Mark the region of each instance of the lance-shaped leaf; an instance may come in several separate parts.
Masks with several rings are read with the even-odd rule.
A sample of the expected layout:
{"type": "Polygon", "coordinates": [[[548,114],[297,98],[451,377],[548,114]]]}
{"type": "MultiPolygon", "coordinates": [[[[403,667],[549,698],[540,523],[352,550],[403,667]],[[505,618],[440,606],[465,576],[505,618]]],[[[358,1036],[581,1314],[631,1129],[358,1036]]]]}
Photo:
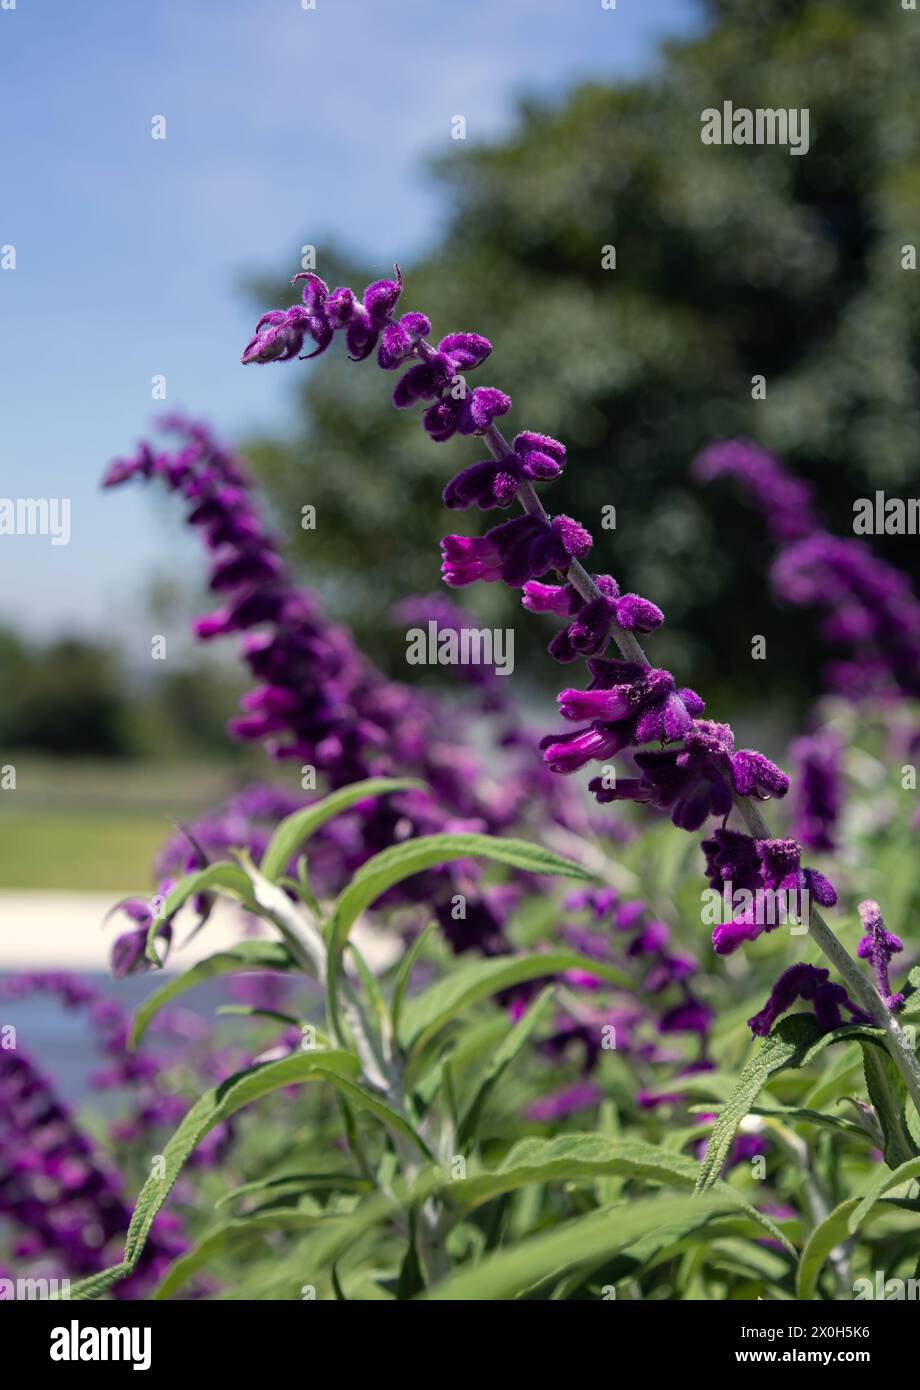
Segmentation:
{"type": "Polygon", "coordinates": [[[543,847],[523,841],[497,838],[481,834],[439,834],[412,839],[387,848],[361,866],[334,905],[328,929],[327,1004],[330,1020],[338,1019],[338,984],[342,967],[342,956],[352,927],[362,912],[395,884],[427,869],[460,860],[481,858],[534,874],[551,875],[594,881],[593,876],[581,866],[543,847]]]}
{"type": "Polygon", "coordinates": [[[570,951],[554,950],[545,952],[532,952],[475,960],[453,971],[405,1004],[400,1024],[400,1042],[408,1050],[417,1052],[454,1017],[478,1002],[517,984],[536,979],[549,978],[570,970],[588,972],[622,988],[630,988],[631,980],[617,968],[570,951]]]}
{"type": "Polygon", "coordinates": [[[477,1265],[458,1269],[426,1294],[429,1299],[455,1301],[494,1301],[512,1299],[555,1275],[561,1277],[569,1270],[588,1265],[600,1258],[607,1260],[651,1232],[669,1242],[705,1227],[712,1218],[735,1209],[730,1196],[710,1194],[672,1197],[661,1195],[603,1208],[480,1260],[477,1265]]]}
{"type": "Polygon", "coordinates": [[[920,1179],[920,1157],[912,1157],[893,1171],[880,1174],[873,1182],[859,1201],[849,1221],[848,1230],[852,1235],[868,1215],[872,1207],[884,1194],[909,1181],[920,1179]]]}
{"type": "Polygon", "coordinates": [[[267,970],[282,972],[295,968],[295,964],[286,946],[279,942],[246,940],[231,948],[214,954],[204,959],[151,994],[136,1011],[128,1041],[129,1050],[135,1048],[152,1020],[163,1007],[182,994],[208,979],[236,971],[267,970]]]}
{"type": "Polygon", "coordinates": [[[156,949],[156,938],[165,923],[169,921],[191,897],[220,890],[239,900],[249,907],[254,907],[249,879],[239,866],[228,862],[218,862],[186,875],[172,888],[166,897],[159,914],[153,919],[148,930],[146,945],[146,958],[157,967],[162,967],[162,961],[156,949]]]}
{"type": "Polygon", "coordinates": [[[473,1095],[465,1111],[457,1132],[457,1144],[462,1148],[472,1139],[476,1132],[487,1101],[502,1075],[528,1043],[535,1032],[548,1015],[553,1005],[555,990],[550,986],[534,1001],[500,1044],[479,1080],[473,1095]]]}
{"type": "Polygon", "coordinates": [[[247,1104],[281,1087],[325,1080],[357,1107],[363,1108],[415,1145],[427,1158],[427,1149],[406,1119],[358,1083],[359,1062],[352,1054],[341,1052],[300,1052],[276,1061],[259,1064],[238,1073],[204,1094],[191,1108],[164,1148],[162,1168],[155,1169],[142,1188],[130,1223],[122,1263],[73,1285],[71,1298],[94,1298],[135,1267],[157,1214],[163,1206],[178,1175],[191,1153],[211,1129],[247,1104]]]}
{"type": "Polygon", "coordinates": [[[889,1169],[895,1169],[915,1157],[918,1150],[911,1137],[905,1108],[906,1088],[887,1050],[865,1042],[862,1046],[867,1091],[883,1136],[883,1154],[889,1169]]]}
{"type": "Polygon", "coordinates": [[[698,1190],[703,1191],[712,1186],[718,1179],[740,1123],[750,1111],[762,1089],[770,1077],[784,1068],[805,1066],[825,1048],[835,1043],[866,1040],[876,1042],[883,1037],[882,1030],[859,1025],[846,1025],[822,1036],[813,1015],[801,1013],[788,1016],[780,1021],[769,1036],[742,1069],[734,1091],[720,1111],[702,1163],[698,1190]]]}
{"type": "Polygon", "coordinates": [[[425,783],[415,779],[372,778],[348,785],[284,818],[275,829],[267,846],[260,865],[261,873],[270,880],[276,881],[302,845],[324,824],[364,800],[405,790],[426,790],[425,783]]]}
{"type": "MultiPolygon", "coordinates": [[[[550,1182],[591,1181],[602,1176],[615,1175],[674,1186],[693,1187],[699,1175],[699,1163],[691,1157],[636,1140],[626,1140],[598,1134],[581,1133],[561,1135],[548,1140],[535,1138],[519,1141],[498,1168],[445,1183],[440,1190],[446,1202],[465,1211],[502,1194],[525,1186],[550,1182]]],[[[714,1189],[782,1245],[793,1257],[797,1253],[778,1226],[726,1183],[718,1182],[714,1189]]]]}
{"type": "Polygon", "coordinates": [[[263,1239],[276,1230],[299,1230],[320,1227],[331,1219],[327,1216],[294,1208],[275,1208],[268,1212],[255,1213],[229,1221],[207,1232],[193,1248],[175,1260],[153,1294],[155,1300],[167,1299],[219,1255],[238,1251],[263,1239]]]}

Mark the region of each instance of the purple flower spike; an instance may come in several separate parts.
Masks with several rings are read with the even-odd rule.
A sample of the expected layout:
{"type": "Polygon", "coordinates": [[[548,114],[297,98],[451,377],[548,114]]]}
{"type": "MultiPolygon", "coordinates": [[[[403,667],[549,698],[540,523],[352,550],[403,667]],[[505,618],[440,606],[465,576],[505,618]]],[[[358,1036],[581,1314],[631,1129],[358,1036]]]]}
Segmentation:
{"type": "Polygon", "coordinates": [[[834,833],[840,813],[842,799],[840,765],[842,749],[838,736],[828,729],[800,738],[793,743],[790,751],[798,770],[796,804],[794,808],[794,828],[797,839],[810,848],[818,851],[829,852],[835,848],[834,833]]]}
{"type": "Polygon", "coordinates": [[[843,1025],[842,1008],[849,1011],[852,1022],[870,1022],[869,1018],[853,1004],[842,985],[829,982],[829,970],[804,963],[797,963],[786,970],[779,976],[763,1009],[747,1021],[754,1035],[765,1037],[769,1034],[778,1016],[788,1010],[798,998],[812,1002],[817,1023],[824,1034],[843,1025]]]}
{"type": "Polygon", "coordinates": [[[858,957],[869,961],[875,970],[877,987],[889,1010],[897,1010],[904,1004],[903,993],[892,993],[889,980],[889,967],[892,957],[903,950],[903,943],[899,938],[885,929],[879,904],[873,900],[865,900],[859,904],[858,910],[865,933],[857,948],[858,957]]]}

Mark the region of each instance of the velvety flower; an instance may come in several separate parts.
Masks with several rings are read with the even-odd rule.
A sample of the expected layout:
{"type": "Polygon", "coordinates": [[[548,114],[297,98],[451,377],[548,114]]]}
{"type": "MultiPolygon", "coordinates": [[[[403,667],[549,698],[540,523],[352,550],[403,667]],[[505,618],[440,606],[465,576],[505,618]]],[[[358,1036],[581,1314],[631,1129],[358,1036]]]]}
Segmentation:
{"type": "Polygon", "coordinates": [[[512,442],[512,450],[520,468],[522,476],[534,481],[552,481],[560,476],[566,464],[566,448],[561,442],[551,437],[526,431],[518,434],[512,442]]]}
{"type": "Polygon", "coordinates": [[[745,942],[751,941],[792,919],[799,918],[807,922],[810,898],[824,906],[833,906],[838,899],[833,885],[816,870],[800,866],[801,848],[794,839],[756,839],[746,834],[721,828],[702,844],[710,886],[730,896],[728,918],[714,927],[712,937],[716,954],[729,955],[745,942]]]}
{"type": "Polygon", "coordinates": [[[464,469],[449,482],[443,492],[444,505],[450,509],[465,509],[473,505],[482,510],[508,507],[515,501],[521,475],[516,471],[516,459],[508,455],[501,463],[491,460],[476,463],[464,469]]]}
{"type": "Polygon", "coordinates": [[[703,702],[695,692],[686,688],[677,690],[672,674],[666,671],[616,659],[594,658],[587,662],[592,679],[587,691],[565,690],[558,696],[562,717],[572,720],[592,718],[618,722],[626,719],[631,723],[631,741],[636,743],[683,738],[691,731],[694,716],[703,710],[703,702]]]}
{"type": "Polygon", "coordinates": [[[623,629],[640,633],[650,632],[663,623],[664,615],[658,607],[636,594],[621,595],[616,581],[610,575],[596,575],[593,580],[601,592],[597,598],[585,601],[572,585],[546,585],[532,580],[524,586],[523,606],[531,612],[551,612],[561,616],[574,616],[574,620],[553,637],[549,645],[550,654],[561,663],[567,663],[602,651],[608,640],[611,628],[614,624],[623,629]]]}
{"type": "Polygon", "coordinates": [[[781,972],[763,1009],[747,1021],[754,1035],[765,1037],[769,1034],[778,1016],[786,1011],[799,999],[812,1003],[816,1020],[822,1032],[833,1031],[844,1023],[841,1009],[848,1010],[852,1022],[869,1022],[869,1018],[853,1004],[843,986],[829,981],[829,970],[804,963],[798,963],[781,972]]]}
{"type": "Polygon", "coordinates": [[[790,753],[796,767],[797,775],[794,780],[796,791],[793,807],[793,825],[796,838],[804,845],[817,851],[830,852],[835,848],[834,832],[840,815],[842,797],[840,763],[842,750],[839,738],[829,729],[797,739],[791,746],[790,753]]]}
{"type": "Polygon", "coordinates": [[[859,904],[859,915],[865,934],[858,943],[857,953],[860,958],[868,960],[875,971],[877,987],[887,1007],[891,1010],[899,1009],[904,1004],[904,994],[892,992],[889,979],[889,968],[892,957],[904,950],[901,939],[885,929],[879,904],[873,900],[865,900],[859,904]]]}
{"type": "Polygon", "coordinates": [[[422,424],[434,442],[445,442],[455,434],[472,435],[485,433],[495,419],[505,415],[511,407],[510,398],[496,388],[477,387],[471,392],[465,391],[460,395],[443,395],[423,413],[422,424]]]}
{"type": "Polygon", "coordinates": [[[682,749],[636,753],[635,761],[642,775],[637,779],[617,779],[615,786],[606,786],[603,779],[596,779],[588,785],[599,801],[632,800],[670,811],[673,824],[688,831],[696,831],[710,815],[727,817],[732,807],[732,794],[753,795],[761,799],[769,795],[784,796],[790,781],[771,761],[751,750],[734,751],[734,738],[729,725],[696,719],[684,739],[682,749]]]}
{"type": "Polygon", "coordinates": [[[511,587],[520,587],[525,581],[550,570],[567,568],[572,557],[585,554],[591,545],[591,538],[582,528],[563,515],[545,523],[525,514],[495,527],[481,537],[446,536],[441,542],[443,578],[454,588],[478,581],[493,582],[501,579],[511,587]]]}
{"type": "Polygon", "coordinates": [[[378,365],[386,370],[394,370],[413,354],[418,343],[427,336],[431,329],[430,321],[424,314],[417,312],[405,313],[396,323],[390,323],[383,329],[378,354],[378,365]]]}

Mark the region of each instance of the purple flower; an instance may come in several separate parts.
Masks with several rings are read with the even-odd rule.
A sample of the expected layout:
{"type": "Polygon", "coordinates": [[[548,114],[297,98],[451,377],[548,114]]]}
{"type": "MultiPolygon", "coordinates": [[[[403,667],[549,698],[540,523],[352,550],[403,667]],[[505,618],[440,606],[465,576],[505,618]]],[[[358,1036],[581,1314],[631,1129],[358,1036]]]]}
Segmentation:
{"type": "Polygon", "coordinates": [[[793,814],[795,836],[806,846],[817,851],[831,852],[834,848],[834,831],[841,811],[840,740],[832,731],[824,730],[796,740],[791,747],[791,755],[797,766],[796,793],[793,814]]]}
{"type": "Polygon", "coordinates": [[[846,659],[829,664],[825,673],[830,685],[852,700],[884,693],[920,696],[920,603],[908,578],[875,556],[862,539],[835,537],[826,531],[812,508],[810,489],[781,468],[775,459],[745,440],[714,445],[697,458],[694,469],[704,481],[723,475],[736,477],[766,516],[769,527],[780,548],[770,574],[775,594],[791,605],[817,607],[827,613],[820,630],[824,639],[848,649],[846,659]]]}
{"type": "Polygon", "coordinates": [[[555,1123],[579,1111],[597,1106],[603,1098],[603,1092],[591,1082],[580,1082],[532,1103],[527,1110],[528,1117],[535,1121],[555,1123]]]}
{"type": "Polygon", "coordinates": [[[889,967],[892,957],[903,950],[903,943],[899,938],[885,929],[879,904],[873,900],[865,900],[859,904],[858,911],[865,933],[858,945],[857,953],[860,958],[868,960],[874,968],[878,989],[889,1011],[898,1009],[904,1004],[904,994],[892,992],[889,980],[889,967]]]}
{"type": "Polygon", "coordinates": [[[663,623],[664,615],[658,607],[636,594],[621,595],[616,581],[610,575],[595,575],[594,581],[600,591],[599,597],[585,601],[572,585],[553,586],[531,581],[524,586],[523,606],[531,612],[551,612],[561,616],[576,616],[549,643],[549,652],[556,660],[564,664],[601,652],[606,645],[613,623],[623,629],[643,633],[652,631],[663,623]]]}
{"type": "Polygon", "coordinates": [[[833,885],[816,870],[800,867],[801,848],[794,839],[756,839],[746,834],[721,828],[702,844],[710,886],[726,893],[729,897],[727,920],[715,925],[712,936],[714,950],[721,955],[732,954],[743,942],[755,940],[795,916],[807,921],[809,898],[824,906],[833,906],[838,899],[833,885]]]}
{"type": "Polygon", "coordinates": [[[696,719],[685,736],[682,749],[639,753],[634,757],[642,775],[637,779],[619,779],[614,787],[604,786],[604,779],[596,779],[588,785],[600,802],[631,800],[670,810],[673,823],[681,829],[696,831],[711,814],[726,818],[732,807],[732,792],[762,798],[767,795],[784,796],[790,781],[771,761],[751,750],[734,751],[734,738],[729,725],[696,719]]]}
{"type": "Polygon", "coordinates": [[[853,1022],[870,1022],[869,1018],[854,1005],[842,985],[830,982],[828,970],[804,963],[797,963],[787,969],[779,976],[763,1009],[747,1021],[754,1035],[765,1037],[769,1034],[778,1016],[788,1010],[798,998],[812,1003],[816,1020],[823,1034],[843,1025],[842,1008],[848,1011],[853,1022]]]}
{"type": "Polygon", "coordinates": [[[511,587],[519,587],[528,580],[553,569],[566,569],[572,557],[585,554],[591,545],[591,538],[586,531],[567,517],[559,516],[545,523],[525,514],[495,527],[481,537],[445,536],[441,542],[443,578],[455,588],[480,580],[491,583],[501,579],[511,587]]]}
{"type": "Polygon", "coordinates": [[[699,480],[707,482],[725,476],[738,479],[767,517],[775,538],[786,541],[797,539],[814,529],[816,522],[812,508],[812,495],[810,487],[786,473],[772,456],[751,441],[740,439],[712,444],[695,459],[693,469],[699,480]]]}
{"type": "Polygon", "coordinates": [[[558,697],[562,717],[572,720],[595,719],[590,726],[571,735],[552,736],[542,741],[545,762],[555,772],[574,772],[593,759],[605,760],[635,743],[681,738],[691,727],[693,714],[701,712],[704,704],[694,692],[688,689],[677,690],[671,673],[624,661],[596,658],[587,662],[593,678],[587,691],[565,690],[558,697]]]}

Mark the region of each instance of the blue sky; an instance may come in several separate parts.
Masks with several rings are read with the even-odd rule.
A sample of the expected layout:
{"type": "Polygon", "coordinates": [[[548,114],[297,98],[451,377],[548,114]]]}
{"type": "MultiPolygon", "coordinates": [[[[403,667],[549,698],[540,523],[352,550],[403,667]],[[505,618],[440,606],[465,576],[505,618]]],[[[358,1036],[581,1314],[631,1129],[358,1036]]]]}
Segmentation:
{"type": "Polygon", "coordinates": [[[505,131],[522,92],[559,96],[579,78],[631,75],[652,63],[659,38],[690,33],[698,16],[694,0],[619,0],[614,12],[594,0],[320,0],[310,11],[298,0],[16,0],[15,10],[0,9],[0,246],[15,245],[17,268],[0,272],[0,497],[69,497],[71,504],[71,543],[53,548],[44,537],[0,536],[0,620],[34,637],[76,632],[130,636],[148,578],[173,566],[193,576],[193,545],[140,488],[102,496],[97,481],[108,459],[131,450],[157,410],[185,407],[231,438],[285,421],[291,380],[283,371],[242,369],[237,360],[256,316],[239,285],[252,271],[295,272],[304,240],[322,245],[345,244],[382,273],[397,259],[405,266],[436,233],[442,209],[423,179],[424,155],[447,148],[452,115],[466,115],[470,143],[505,131]],[[151,377],[166,376],[166,405],[151,400],[151,377]],[[151,139],[151,120],[166,117],[166,140],[151,139]]]}

